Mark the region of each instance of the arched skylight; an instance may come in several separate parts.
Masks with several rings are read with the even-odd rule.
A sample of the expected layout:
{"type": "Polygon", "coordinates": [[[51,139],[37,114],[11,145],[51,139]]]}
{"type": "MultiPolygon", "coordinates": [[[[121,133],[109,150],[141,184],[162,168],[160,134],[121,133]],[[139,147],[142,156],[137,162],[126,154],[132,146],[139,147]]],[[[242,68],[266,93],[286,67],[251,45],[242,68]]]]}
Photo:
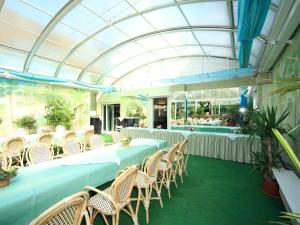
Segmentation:
{"type": "MultiPolygon", "coordinates": [[[[49,1],[31,0],[5,0],[0,12],[0,67],[32,74],[36,74],[49,77],[80,81],[85,83],[109,86],[129,86],[138,84],[137,80],[155,84],[161,79],[198,74],[223,70],[238,68],[237,58],[238,44],[236,36],[237,18],[237,2],[233,0],[103,0],[53,0],[49,1]]],[[[254,68],[258,66],[267,39],[277,15],[281,1],[273,0],[262,33],[254,42],[250,59],[250,63],[254,68]]]]}

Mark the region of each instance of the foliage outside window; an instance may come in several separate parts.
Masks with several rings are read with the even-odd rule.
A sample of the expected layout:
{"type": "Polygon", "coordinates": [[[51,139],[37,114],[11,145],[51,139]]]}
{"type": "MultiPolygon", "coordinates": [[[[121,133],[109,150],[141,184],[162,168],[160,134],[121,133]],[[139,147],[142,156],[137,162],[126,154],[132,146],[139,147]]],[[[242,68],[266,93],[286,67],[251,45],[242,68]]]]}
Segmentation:
{"type": "Polygon", "coordinates": [[[16,126],[20,128],[24,128],[28,133],[35,133],[37,128],[37,124],[35,123],[37,123],[36,119],[32,116],[24,116],[20,118],[18,118],[15,122],[16,126]]]}
{"type": "Polygon", "coordinates": [[[73,120],[75,115],[73,110],[64,100],[60,99],[49,99],[45,106],[45,116],[46,124],[54,128],[59,125],[63,125],[66,129],[70,129],[72,124],[72,120],[73,120]]]}

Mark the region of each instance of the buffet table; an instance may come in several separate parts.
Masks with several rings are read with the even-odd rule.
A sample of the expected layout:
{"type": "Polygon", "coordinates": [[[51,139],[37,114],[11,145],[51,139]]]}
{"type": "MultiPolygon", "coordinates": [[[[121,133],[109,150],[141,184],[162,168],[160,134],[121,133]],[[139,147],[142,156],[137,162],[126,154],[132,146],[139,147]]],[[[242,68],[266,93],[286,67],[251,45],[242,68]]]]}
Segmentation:
{"type": "Polygon", "coordinates": [[[207,132],[224,133],[240,133],[240,127],[221,126],[216,126],[198,125],[172,125],[171,129],[174,130],[185,130],[190,131],[191,128],[194,131],[203,132],[207,132]]]}
{"type": "Polygon", "coordinates": [[[82,190],[87,185],[98,186],[114,179],[118,171],[130,165],[143,163],[144,158],[154,153],[158,150],[167,146],[167,142],[163,140],[150,140],[143,139],[139,140],[133,140],[131,145],[127,149],[118,144],[101,148],[101,149],[78,154],[74,156],[43,163],[37,165],[21,168],[17,177],[13,178],[9,186],[0,189],[0,224],[19,225],[28,224],[41,213],[52,205],[65,197],[82,190]]]}
{"type": "Polygon", "coordinates": [[[197,132],[174,130],[151,129],[143,128],[123,128],[121,131],[122,137],[126,137],[130,136],[134,138],[143,138],[162,139],[167,141],[171,145],[176,143],[181,142],[188,137],[190,138],[187,148],[190,154],[195,155],[226,160],[230,160],[238,162],[248,163],[252,163],[252,151],[257,152],[261,150],[261,145],[260,140],[258,137],[251,141],[248,135],[227,133],[209,132],[197,132]]]}

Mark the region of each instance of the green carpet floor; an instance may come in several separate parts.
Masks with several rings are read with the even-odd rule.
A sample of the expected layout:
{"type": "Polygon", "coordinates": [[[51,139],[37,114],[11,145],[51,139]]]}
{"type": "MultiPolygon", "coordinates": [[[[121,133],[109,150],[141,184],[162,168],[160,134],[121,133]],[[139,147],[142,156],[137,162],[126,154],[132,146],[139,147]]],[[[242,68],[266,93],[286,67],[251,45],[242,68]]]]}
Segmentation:
{"type": "MultiPolygon", "coordinates": [[[[189,162],[188,168],[189,176],[185,177],[183,185],[178,181],[178,188],[172,185],[171,200],[167,196],[167,192],[163,190],[163,198],[164,208],[160,208],[159,201],[151,201],[150,208],[150,224],[157,225],[264,225],[273,220],[278,220],[279,212],[285,210],[283,205],[280,199],[273,199],[264,195],[261,190],[262,183],[260,175],[251,173],[251,166],[234,162],[203,158],[201,157],[191,156],[189,162]]],[[[120,219],[120,225],[126,225],[133,224],[128,215],[122,211],[120,219]]],[[[142,205],[139,214],[139,222],[141,225],[146,224],[144,209],[142,205]]],[[[98,218],[94,224],[97,225],[104,224],[102,219],[98,218]]],[[[103,189],[110,184],[106,184],[99,189],[103,189]]]]}

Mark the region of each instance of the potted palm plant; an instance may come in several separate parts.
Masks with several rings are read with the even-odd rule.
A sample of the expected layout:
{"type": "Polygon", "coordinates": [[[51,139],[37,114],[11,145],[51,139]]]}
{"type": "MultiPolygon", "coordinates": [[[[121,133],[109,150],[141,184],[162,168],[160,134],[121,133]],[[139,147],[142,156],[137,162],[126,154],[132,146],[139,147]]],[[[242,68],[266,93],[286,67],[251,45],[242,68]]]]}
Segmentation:
{"type": "Polygon", "coordinates": [[[276,139],[274,135],[273,130],[274,129],[278,130],[281,134],[287,134],[291,136],[287,127],[283,123],[289,114],[288,109],[284,110],[280,116],[277,115],[277,107],[267,107],[267,110],[258,111],[258,110],[251,112],[250,117],[249,132],[252,137],[259,136],[263,145],[264,146],[261,153],[254,154],[254,169],[262,171],[264,179],[263,186],[263,192],[270,196],[274,196],[278,195],[278,185],[272,177],[272,167],[278,167],[282,166],[282,162],[280,157],[280,153],[276,153],[275,150],[274,145],[277,144],[276,139]]]}

